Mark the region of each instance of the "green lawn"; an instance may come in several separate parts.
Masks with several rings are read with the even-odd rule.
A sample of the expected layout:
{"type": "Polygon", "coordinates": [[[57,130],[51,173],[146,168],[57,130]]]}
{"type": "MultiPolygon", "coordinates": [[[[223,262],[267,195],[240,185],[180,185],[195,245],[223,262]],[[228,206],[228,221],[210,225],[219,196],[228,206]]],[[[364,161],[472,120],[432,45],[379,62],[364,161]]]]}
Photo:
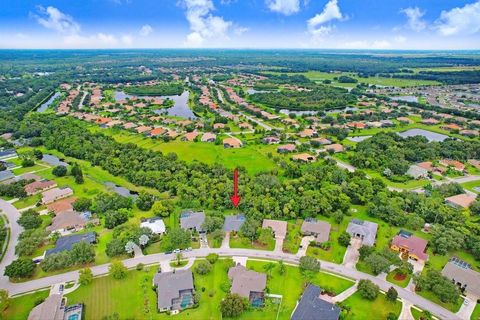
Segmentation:
{"type": "Polygon", "coordinates": [[[303,220],[299,219],[297,221],[288,223],[287,232],[287,234],[284,240],[283,245],[283,251],[287,253],[289,253],[296,254],[299,248],[301,241],[302,237],[301,232],[301,227],[303,220]]]}
{"type": "Polygon", "coordinates": [[[397,271],[396,269],[389,273],[388,274],[386,280],[401,287],[404,288],[407,286],[411,278],[411,275],[407,275],[404,280],[397,280],[394,278],[397,273],[397,271]]]}
{"type": "Polygon", "coordinates": [[[418,291],[415,293],[441,306],[455,313],[459,310],[463,302],[463,299],[459,298],[455,304],[453,303],[445,303],[443,302],[436,296],[430,291],[429,291],[421,290],[423,291],[418,291]]]}
{"type": "Polygon", "coordinates": [[[0,318],[4,319],[13,320],[23,320],[27,319],[31,309],[35,306],[35,302],[40,301],[40,299],[45,299],[49,294],[49,290],[45,290],[30,294],[21,296],[14,298],[12,298],[9,307],[2,313],[0,318]]]}
{"type": "Polygon", "coordinates": [[[352,320],[361,320],[382,319],[386,319],[387,315],[391,312],[395,314],[398,317],[401,311],[402,303],[398,300],[394,303],[387,300],[384,294],[379,294],[377,298],[373,301],[362,298],[359,292],[357,292],[341,303],[345,306],[351,307],[351,310],[348,314],[345,319],[352,320]]]}
{"type": "Polygon", "coordinates": [[[237,234],[236,236],[231,236],[230,241],[230,247],[233,248],[241,248],[252,249],[267,250],[272,251],[275,247],[275,239],[272,237],[269,241],[267,245],[260,244],[259,242],[254,242],[252,243],[249,239],[241,237],[241,236],[237,234]]]}
{"type": "Polygon", "coordinates": [[[222,241],[215,240],[212,236],[213,235],[209,234],[207,236],[208,244],[210,248],[220,248],[221,246],[222,241]]]}
{"type": "Polygon", "coordinates": [[[329,250],[325,250],[318,247],[309,246],[307,250],[307,255],[314,257],[318,259],[332,262],[337,263],[342,263],[346,251],[346,247],[339,245],[337,240],[339,236],[342,232],[346,230],[348,223],[348,219],[344,219],[340,225],[334,222],[331,217],[317,216],[316,219],[321,220],[328,221],[331,225],[330,240],[331,246],[329,250]]]}
{"type": "Polygon", "coordinates": [[[479,320],[480,318],[480,304],[477,304],[472,314],[470,319],[473,320],[479,320]]]}
{"type": "Polygon", "coordinates": [[[12,170],[12,172],[16,175],[20,175],[26,173],[43,170],[49,168],[42,165],[36,164],[34,166],[28,167],[23,167],[12,170]]]}

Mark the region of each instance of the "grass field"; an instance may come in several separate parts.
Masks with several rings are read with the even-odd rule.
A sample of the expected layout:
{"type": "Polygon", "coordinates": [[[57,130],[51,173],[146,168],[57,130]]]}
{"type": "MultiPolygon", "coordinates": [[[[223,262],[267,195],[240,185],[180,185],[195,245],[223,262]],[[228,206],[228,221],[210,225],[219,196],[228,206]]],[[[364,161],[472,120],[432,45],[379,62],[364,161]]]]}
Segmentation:
{"type": "Polygon", "coordinates": [[[242,237],[241,236],[237,234],[236,236],[231,236],[230,240],[230,244],[229,242],[231,248],[238,248],[255,249],[272,251],[275,247],[275,239],[272,237],[267,244],[268,245],[263,245],[257,242],[252,243],[249,239],[242,237]]]}
{"type": "Polygon", "coordinates": [[[362,298],[359,292],[356,292],[342,303],[343,305],[351,307],[351,310],[345,318],[349,320],[359,320],[382,319],[386,319],[389,313],[394,313],[398,317],[401,311],[402,303],[398,300],[394,303],[387,300],[384,294],[379,294],[377,298],[373,301],[362,298]]]}
{"type": "Polygon", "coordinates": [[[443,302],[436,296],[430,291],[418,291],[415,293],[441,306],[455,313],[459,310],[463,302],[463,299],[459,298],[455,304],[451,303],[445,303],[443,302]]]}
{"type": "Polygon", "coordinates": [[[407,275],[405,279],[401,280],[397,280],[394,278],[397,272],[395,271],[397,270],[394,270],[389,273],[388,274],[386,279],[390,282],[399,286],[403,288],[405,288],[408,284],[411,278],[411,275],[407,275]]]}
{"type": "Polygon", "coordinates": [[[301,226],[303,221],[300,219],[296,220],[298,221],[288,223],[287,232],[287,234],[284,240],[283,245],[283,251],[287,253],[289,253],[296,254],[299,248],[301,242],[302,236],[300,230],[301,230],[301,226]]]}
{"type": "Polygon", "coordinates": [[[21,296],[20,297],[12,298],[9,306],[1,315],[0,319],[17,320],[23,320],[27,319],[30,311],[35,306],[35,302],[40,301],[40,299],[45,299],[49,294],[49,290],[45,290],[30,294],[21,296]]]}
{"type": "Polygon", "coordinates": [[[479,320],[480,318],[480,304],[477,304],[470,318],[472,320],[479,320]]]}

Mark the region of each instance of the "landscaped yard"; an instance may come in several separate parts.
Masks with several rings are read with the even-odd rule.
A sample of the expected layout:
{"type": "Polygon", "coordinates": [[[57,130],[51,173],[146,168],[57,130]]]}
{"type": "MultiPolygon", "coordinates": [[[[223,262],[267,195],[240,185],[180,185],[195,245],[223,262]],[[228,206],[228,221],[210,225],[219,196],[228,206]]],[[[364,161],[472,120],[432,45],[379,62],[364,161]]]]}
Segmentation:
{"type": "Polygon", "coordinates": [[[272,251],[275,247],[275,239],[272,237],[267,244],[268,245],[264,245],[256,241],[252,243],[249,239],[242,237],[241,236],[237,234],[236,236],[231,236],[230,241],[230,247],[233,248],[260,249],[258,250],[268,250],[272,251]]]}
{"type": "Polygon", "coordinates": [[[389,313],[394,313],[398,317],[401,311],[402,303],[398,300],[394,303],[387,300],[384,294],[379,294],[377,298],[373,301],[362,298],[359,292],[356,292],[342,303],[345,306],[351,307],[351,310],[346,317],[346,319],[351,320],[361,320],[382,319],[386,319],[389,313]]]}
{"type": "Polygon", "coordinates": [[[415,293],[441,306],[455,313],[459,310],[463,302],[463,298],[459,298],[455,304],[451,303],[445,303],[443,302],[436,296],[430,291],[422,290],[423,291],[418,291],[415,293]]]}
{"type": "Polygon", "coordinates": [[[477,304],[472,314],[470,319],[473,320],[479,320],[480,318],[480,304],[477,303],[477,304]]]}
{"type": "Polygon", "coordinates": [[[286,236],[283,243],[283,251],[287,253],[289,253],[296,254],[299,248],[301,241],[302,237],[301,232],[302,221],[303,220],[299,219],[297,221],[288,223],[287,235],[286,236]]]}
{"type": "Polygon", "coordinates": [[[10,305],[1,315],[0,319],[17,320],[22,320],[27,319],[29,314],[31,310],[36,304],[36,302],[39,302],[46,298],[49,294],[49,290],[41,291],[11,299],[10,305]]]}
{"type": "Polygon", "coordinates": [[[387,274],[387,281],[388,281],[401,287],[405,288],[408,284],[411,278],[411,275],[402,275],[397,273],[397,269],[396,269],[387,274]]]}

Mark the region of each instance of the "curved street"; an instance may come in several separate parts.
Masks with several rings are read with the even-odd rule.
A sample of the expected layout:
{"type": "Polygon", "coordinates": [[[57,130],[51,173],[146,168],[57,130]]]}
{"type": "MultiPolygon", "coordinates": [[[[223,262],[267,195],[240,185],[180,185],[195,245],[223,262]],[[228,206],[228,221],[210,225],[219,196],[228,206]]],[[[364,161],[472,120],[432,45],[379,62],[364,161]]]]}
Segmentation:
{"type": "Polygon", "coordinates": [[[5,277],[8,283],[8,278],[3,275],[6,266],[16,259],[15,250],[15,246],[17,245],[19,236],[23,229],[17,222],[17,221],[20,216],[20,212],[10,203],[0,198],[0,212],[4,214],[8,218],[8,223],[6,226],[9,230],[10,236],[5,255],[0,262],[0,288],[5,288],[5,277]]]}

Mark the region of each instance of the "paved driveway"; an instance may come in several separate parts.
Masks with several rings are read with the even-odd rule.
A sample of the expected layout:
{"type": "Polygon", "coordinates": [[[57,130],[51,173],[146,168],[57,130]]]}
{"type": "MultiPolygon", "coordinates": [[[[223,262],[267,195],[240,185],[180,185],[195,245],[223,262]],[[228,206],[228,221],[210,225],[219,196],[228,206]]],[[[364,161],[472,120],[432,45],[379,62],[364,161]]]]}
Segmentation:
{"type": "Polygon", "coordinates": [[[7,247],[7,250],[0,264],[0,287],[3,289],[5,278],[7,282],[9,280],[3,276],[5,268],[8,265],[17,258],[15,251],[15,247],[18,242],[18,238],[23,229],[17,222],[18,218],[20,217],[20,213],[13,205],[6,201],[0,198],[0,211],[7,217],[8,221],[8,226],[10,230],[10,240],[7,247]]]}
{"type": "Polygon", "coordinates": [[[283,251],[283,247],[284,237],[280,237],[280,236],[275,238],[275,247],[274,252],[282,253],[283,251]]]}
{"type": "Polygon", "coordinates": [[[478,297],[468,294],[467,294],[463,303],[460,309],[457,313],[457,315],[463,319],[470,319],[473,312],[475,308],[478,297]]]}
{"type": "Polygon", "coordinates": [[[344,257],[343,264],[345,267],[354,269],[357,262],[358,262],[359,256],[359,251],[358,251],[362,244],[361,240],[356,238],[352,238],[349,246],[348,246],[344,257]]]}
{"type": "Polygon", "coordinates": [[[296,255],[299,257],[305,256],[309,245],[311,241],[312,241],[316,238],[313,236],[304,236],[301,241],[300,247],[296,255]]]}

